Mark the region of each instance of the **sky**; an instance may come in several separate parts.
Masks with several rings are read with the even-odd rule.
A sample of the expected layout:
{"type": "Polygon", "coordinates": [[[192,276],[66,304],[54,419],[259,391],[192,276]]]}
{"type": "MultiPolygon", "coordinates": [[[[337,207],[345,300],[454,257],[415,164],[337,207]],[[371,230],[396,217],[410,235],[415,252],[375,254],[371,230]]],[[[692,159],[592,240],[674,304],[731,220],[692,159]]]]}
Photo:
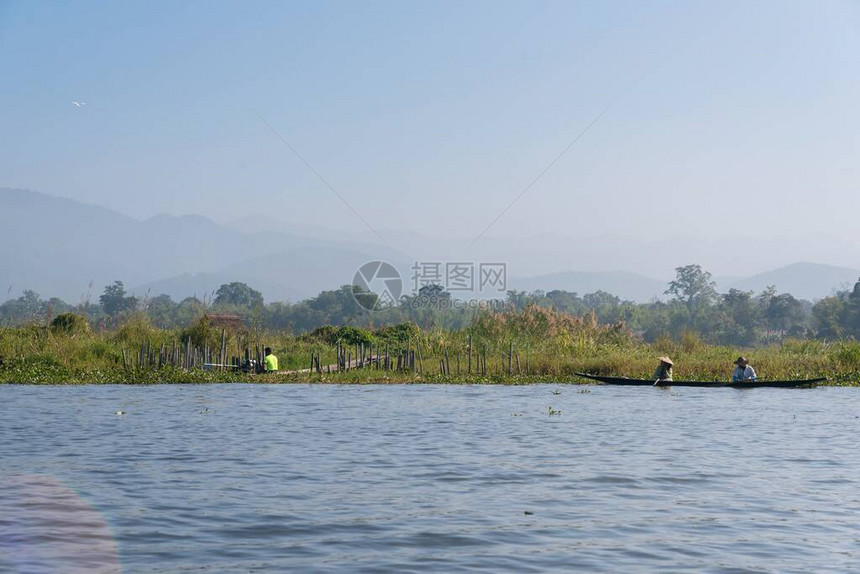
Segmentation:
{"type": "Polygon", "coordinates": [[[575,238],[618,232],[644,238],[761,236],[796,239],[807,232],[860,241],[860,167],[857,136],[860,125],[860,3],[851,1],[580,2],[444,1],[420,2],[39,2],[0,0],[0,127],[0,187],[24,188],[102,205],[142,219],[158,214],[199,213],[220,221],[255,215],[361,233],[371,228],[383,236],[407,230],[433,237],[474,239],[490,225],[484,238],[552,236],[575,238]]]}

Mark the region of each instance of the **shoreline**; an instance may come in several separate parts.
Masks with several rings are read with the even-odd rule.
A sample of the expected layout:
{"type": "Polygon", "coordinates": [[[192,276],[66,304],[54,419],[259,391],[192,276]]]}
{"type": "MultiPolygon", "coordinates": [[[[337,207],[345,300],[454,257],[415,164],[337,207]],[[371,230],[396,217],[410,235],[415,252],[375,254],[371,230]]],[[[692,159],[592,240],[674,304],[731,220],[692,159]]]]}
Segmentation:
{"type": "MultiPolygon", "coordinates": [[[[612,328],[582,323],[582,319],[551,315],[550,319],[570,322],[561,325],[535,326],[530,322],[483,330],[473,326],[464,331],[421,330],[411,325],[381,328],[373,332],[336,328],[340,336],[357,338],[349,344],[322,333],[294,336],[286,333],[232,334],[211,330],[206,334],[157,329],[146,323],[128,322],[116,331],[101,333],[56,333],[45,327],[0,328],[0,383],[69,385],[74,384],[288,383],[327,384],[489,384],[520,385],[546,383],[565,384],[590,384],[576,373],[650,380],[660,356],[670,356],[675,363],[674,381],[729,382],[737,355],[749,357],[761,381],[791,381],[827,378],[821,386],[860,386],[860,342],[853,339],[831,341],[788,339],[768,346],[748,348],[704,343],[695,337],[665,338],[650,344],[612,328]],[[272,374],[245,374],[237,366],[262,364],[263,349],[271,347],[282,369],[272,374]]],[[[528,314],[510,320],[529,319],[528,314]]]]}
{"type": "MultiPolygon", "coordinates": [[[[589,386],[602,384],[571,374],[513,375],[432,375],[408,372],[356,371],[317,374],[297,373],[287,375],[281,374],[247,374],[237,377],[231,373],[215,373],[202,371],[178,372],[172,369],[167,372],[163,370],[153,370],[145,372],[129,373],[120,378],[116,373],[77,373],[62,378],[46,377],[16,380],[4,377],[0,381],[0,385],[51,386],[136,385],[217,384],[279,384],[288,385],[301,384],[324,385],[420,385],[424,384],[443,385],[485,385],[522,386],[544,384],[553,384],[573,386],[589,386]]],[[[860,387],[860,379],[854,371],[838,374],[814,385],[818,387],[860,387]]],[[[797,377],[791,380],[806,380],[814,377],[797,377]]],[[[693,379],[675,378],[678,383],[693,379]]],[[[714,382],[730,382],[726,380],[715,380],[714,382]]],[[[766,378],[760,378],[760,382],[767,382],[766,378]]],[[[668,388],[674,385],[661,385],[668,388]]]]}

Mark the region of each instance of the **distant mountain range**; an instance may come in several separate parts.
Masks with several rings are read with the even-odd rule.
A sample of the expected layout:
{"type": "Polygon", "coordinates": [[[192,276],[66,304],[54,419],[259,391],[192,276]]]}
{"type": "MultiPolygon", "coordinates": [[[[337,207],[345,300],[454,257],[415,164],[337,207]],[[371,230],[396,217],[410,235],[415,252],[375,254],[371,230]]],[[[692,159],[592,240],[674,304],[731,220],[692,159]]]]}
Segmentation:
{"type": "Polygon", "coordinates": [[[720,290],[726,291],[730,288],[759,292],[771,285],[775,286],[779,292],[787,292],[798,298],[812,300],[821,298],[832,294],[838,290],[851,289],[860,278],[860,270],[842,267],[805,262],[801,262],[744,278],[736,278],[720,290]]]}
{"type": "MultiPolygon", "coordinates": [[[[416,258],[359,236],[307,225],[300,227],[264,217],[239,219],[223,225],[198,215],[178,216],[159,215],[142,221],[109,209],[25,190],[0,188],[0,288],[12,297],[29,288],[46,297],[57,296],[73,303],[90,294],[94,300],[114,280],[123,280],[128,290],[139,296],[166,293],[176,299],[213,293],[223,283],[240,280],[263,292],[266,300],[300,300],[351,282],[355,271],[365,262],[378,259],[388,261],[401,271],[407,292],[411,287],[411,267],[416,258]]],[[[622,271],[563,271],[508,278],[508,288],[528,291],[561,289],[583,294],[601,289],[629,300],[645,302],[662,297],[669,279],[622,271]]],[[[812,263],[795,263],[759,274],[717,278],[721,292],[732,288],[760,291],[770,285],[804,299],[817,299],[853,285],[860,277],[857,269],[812,263]]],[[[552,269],[547,253],[566,253],[555,265],[564,268],[585,260],[590,245],[601,253],[607,249],[606,242],[566,244],[493,241],[494,252],[476,252],[476,261],[510,261],[525,262],[545,259],[544,269],[552,269]]],[[[409,248],[420,253],[419,261],[463,261],[441,255],[453,252],[454,240],[414,239],[409,248]]],[[[408,244],[402,231],[397,244],[408,244]]]]}
{"type": "Polygon", "coordinates": [[[406,256],[386,247],[362,242],[312,239],[284,232],[265,231],[249,233],[228,228],[201,216],[157,216],[141,221],[105,208],[24,190],[0,189],[0,286],[12,294],[31,288],[44,296],[57,296],[74,303],[89,292],[95,297],[113,280],[122,280],[128,289],[137,295],[166,293],[179,299],[196,294],[200,297],[227,281],[244,281],[261,290],[269,301],[304,298],[351,282],[354,272],[368,260],[383,259],[408,269],[406,256]]]}

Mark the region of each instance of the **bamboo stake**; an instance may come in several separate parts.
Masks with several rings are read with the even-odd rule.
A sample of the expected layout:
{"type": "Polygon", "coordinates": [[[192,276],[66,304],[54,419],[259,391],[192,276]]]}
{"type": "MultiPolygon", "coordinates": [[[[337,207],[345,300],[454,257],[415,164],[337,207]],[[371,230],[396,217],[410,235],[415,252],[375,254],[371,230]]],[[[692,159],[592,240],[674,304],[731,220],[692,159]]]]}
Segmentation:
{"type": "Polygon", "coordinates": [[[467,367],[467,373],[471,376],[472,368],[472,338],[471,333],[468,338],[468,344],[467,367]]]}
{"type": "Polygon", "coordinates": [[[487,367],[487,345],[485,342],[483,352],[483,360],[482,375],[486,377],[487,367]]]}
{"type": "Polygon", "coordinates": [[[416,347],[418,358],[419,372],[423,372],[423,362],[422,358],[420,342],[416,340],[416,347]]]}

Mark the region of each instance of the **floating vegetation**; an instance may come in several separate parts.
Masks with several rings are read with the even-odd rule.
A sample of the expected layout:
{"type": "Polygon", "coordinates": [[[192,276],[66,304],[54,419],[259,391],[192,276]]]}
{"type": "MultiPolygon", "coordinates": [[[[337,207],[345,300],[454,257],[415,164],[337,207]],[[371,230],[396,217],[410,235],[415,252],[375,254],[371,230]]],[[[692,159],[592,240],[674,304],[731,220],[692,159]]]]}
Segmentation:
{"type": "Polygon", "coordinates": [[[828,377],[830,385],[853,386],[860,382],[860,343],[853,341],[832,342],[787,340],[778,344],[750,349],[662,339],[648,345],[620,328],[610,328],[544,310],[531,310],[516,314],[495,314],[458,330],[384,327],[379,329],[332,329],[330,333],[294,336],[282,331],[229,332],[225,329],[200,330],[158,329],[136,315],[111,330],[96,332],[72,316],[59,316],[50,324],[0,328],[0,383],[51,384],[86,384],[115,383],[138,384],[251,382],[268,383],[374,383],[553,384],[549,391],[554,397],[562,394],[561,383],[586,383],[575,372],[648,379],[659,355],[668,354],[675,360],[677,379],[713,381],[729,379],[733,368],[732,361],[741,353],[750,356],[760,379],[782,380],[828,377]],[[267,374],[257,372],[258,356],[264,346],[271,346],[283,370],[267,374]]]}

